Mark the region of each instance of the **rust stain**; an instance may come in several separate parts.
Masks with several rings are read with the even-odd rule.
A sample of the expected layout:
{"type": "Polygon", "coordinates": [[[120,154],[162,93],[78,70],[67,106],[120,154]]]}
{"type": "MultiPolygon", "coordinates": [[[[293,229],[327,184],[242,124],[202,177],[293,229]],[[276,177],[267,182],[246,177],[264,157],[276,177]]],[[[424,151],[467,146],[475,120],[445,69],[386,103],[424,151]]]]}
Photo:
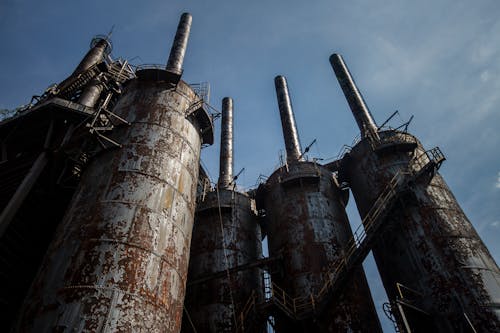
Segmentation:
{"type": "MultiPolygon", "coordinates": [[[[271,279],[291,297],[304,297],[318,293],[325,283],[325,272],[342,254],[342,247],[346,245],[352,234],[342,202],[338,183],[327,169],[312,162],[300,162],[288,165],[288,170],[284,167],[276,170],[259,190],[263,202],[257,202],[257,205],[265,208],[268,231],[269,255],[274,256],[282,253],[283,259],[282,272],[274,272],[271,279]]],[[[330,304],[322,316],[316,316],[314,320],[307,320],[301,323],[304,330],[329,332],[342,331],[377,332],[381,330],[362,267],[359,267],[340,297],[330,304]]],[[[275,318],[277,331],[295,331],[297,323],[285,316],[280,315],[275,318]]]]}
{"type": "MultiPolygon", "coordinates": [[[[388,218],[394,220],[390,229],[383,234],[373,251],[377,265],[390,300],[395,303],[398,294],[395,284],[399,283],[418,292],[418,297],[413,294],[412,304],[431,314],[426,316],[406,308],[406,315],[412,329],[426,331],[460,331],[469,328],[464,312],[477,329],[487,332],[497,331],[500,326],[500,319],[491,306],[499,292],[500,285],[491,282],[491,275],[500,278],[500,273],[496,264],[440,175],[436,173],[434,177],[424,176],[414,184],[410,195],[401,199],[402,203],[395,207],[388,218]]],[[[350,160],[345,166],[343,172],[348,175],[350,186],[355,198],[360,214],[364,217],[386,184],[396,172],[408,166],[411,159],[424,154],[425,149],[417,139],[409,134],[392,131],[379,132],[381,138],[390,149],[379,153],[374,152],[365,139],[357,144],[350,153],[350,160]],[[412,147],[408,145],[408,137],[417,144],[412,147]]],[[[428,160],[423,160],[422,166],[428,160]]]]}
{"type": "Polygon", "coordinates": [[[181,113],[197,98],[189,86],[181,81],[174,90],[169,84],[136,79],[129,82],[113,112],[132,122],[130,127],[113,132],[114,139],[123,143],[123,148],[99,154],[85,173],[75,196],[45,259],[44,268],[39,274],[31,291],[19,324],[19,331],[40,332],[77,330],[81,331],[178,332],[181,326],[182,309],[188,268],[189,250],[195,203],[195,186],[184,187],[185,184],[196,184],[201,143],[200,130],[181,113]],[[174,179],[179,179],[179,193],[174,193],[177,188],[174,179]],[[187,142],[192,149],[184,149],[187,142]],[[165,144],[169,140],[174,144],[165,144]]]}
{"type": "Polygon", "coordinates": [[[167,186],[165,192],[164,208],[169,211],[172,206],[174,195],[174,190],[169,186],[167,186]]]}

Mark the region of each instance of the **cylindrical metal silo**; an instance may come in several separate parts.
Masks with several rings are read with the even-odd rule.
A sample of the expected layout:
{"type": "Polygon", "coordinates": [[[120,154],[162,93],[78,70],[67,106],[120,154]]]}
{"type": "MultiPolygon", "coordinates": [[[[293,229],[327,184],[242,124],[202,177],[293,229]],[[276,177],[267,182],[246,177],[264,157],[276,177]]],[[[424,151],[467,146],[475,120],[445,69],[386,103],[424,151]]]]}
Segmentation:
{"type": "Polygon", "coordinates": [[[164,69],[137,70],[137,78],[128,82],[122,96],[113,109],[114,113],[130,122],[129,127],[117,127],[110,136],[122,144],[121,148],[103,151],[94,157],[83,175],[69,209],[60,225],[33,285],[18,323],[18,330],[24,332],[82,331],[95,332],[179,332],[185,291],[192,226],[194,218],[195,200],[201,143],[211,144],[213,140],[211,117],[198,105],[199,98],[187,83],[181,81],[174,85],[163,78],[169,77],[164,69]]]}
{"type": "MultiPolygon", "coordinates": [[[[273,284],[283,290],[287,295],[288,310],[275,314],[276,332],[381,332],[380,326],[362,267],[355,268],[345,287],[335,300],[326,301],[328,307],[321,313],[314,313],[315,297],[325,284],[328,271],[332,264],[343,255],[343,249],[351,237],[352,233],[345,211],[346,197],[344,192],[340,190],[337,180],[328,169],[313,162],[300,161],[300,146],[291,150],[299,152],[294,159],[287,158],[288,164],[275,171],[259,189],[259,197],[263,198],[260,204],[265,210],[268,236],[269,256],[281,255],[283,259],[282,271],[272,274],[273,284]],[[292,313],[298,314],[300,310],[291,298],[310,298],[313,303],[309,318],[297,323],[292,313]]],[[[283,131],[288,153],[290,145],[290,137],[297,136],[288,134],[290,121],[284,121],[283,131]]],[[[288,91],[284,92],[279,90],[285,89],[286,85],[280,84],[285,78],[277,77],[275,81],[278,97],[288,95],[288,91]]],[[[280,115],[293,115],[290,103],[279,103],[280,108],[289,108],[280,111],[280,115]]],[[[281,298],[280,291],[273,286],[275,296],[281,298]]],[[[296,133],[295,124],[292,130],[296,133]]]]}
{"type": "MultiPolygon", "coordinates": [[[[500,272],[494,260],[460,207],[441,175],[430,172],[417,177],[412,175],[409,194],[402,195],[383,223],[388,225],[373,249],[374,256],[400,328],[405,332],[409,329],[414,332],[497,332],[500,328],[500,272]]],[[[421,143],[412,135],[394,130],[378,132],[379,140],[364,139],[352,148],[351,152],[344,159],[341,173],[349,183],[362,217],[366,216],[378,197],[397,173],[409,170],[418,171],[429,159],[421,143]]],[[[331,59],[337,77],[350,76],[348,72],[339,69],[335,63],[338,55],[331,59]]],[[[361,123],[360,129],[366,128],[366,124],[361,123]]]]}
{"type": "MultiPolygon", "coordinates": [[[[240,312],[253,293],[259,301],[263,299],[262,277],[259,268],[252,268],[234,272],[227,272],[224,276],[197,283],[190,282],[217,272],[221,272],[254,262],[262,257],[261,233],[253,201],[249,196],[234,189],[232,182],[232,136],[232,100],[226,97],[223,102],[221,141],[221,169],[218,188],[208,193],[203,200],[199,199],[195,217],[192,240],[189,268],[188,286],[185,305],[186,313],[183,325],[183,332],[235,332],[241,321],[240,312]]],[[[255,332],[262,332],[262,325],[255,325],[255,332]]]]}

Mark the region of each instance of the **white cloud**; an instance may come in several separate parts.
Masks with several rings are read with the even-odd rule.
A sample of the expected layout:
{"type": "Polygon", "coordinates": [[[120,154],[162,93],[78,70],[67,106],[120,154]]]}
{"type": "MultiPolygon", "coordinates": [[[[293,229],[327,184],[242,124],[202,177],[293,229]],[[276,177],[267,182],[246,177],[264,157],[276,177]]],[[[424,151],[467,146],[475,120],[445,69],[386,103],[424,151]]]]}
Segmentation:
{"type": "Polygon", "coordinates": [[[490,226],[495,228],[500,227],[500,221],[495,221],[491,223],[490,222],[490,226]]]}
{"type": "Polygon", "coordinates": [[[490,74],[488,70],[486,70],[481,73],[480,78],[482,82],[487,82],[489,80],[490,76],[490,74]]]}
{"type": "Polygon", "coordinates": [[[498,189],[500,189],[500,172],[498,172],[497,177],[496,184],[495,182],[495,187],[498,189]]]}

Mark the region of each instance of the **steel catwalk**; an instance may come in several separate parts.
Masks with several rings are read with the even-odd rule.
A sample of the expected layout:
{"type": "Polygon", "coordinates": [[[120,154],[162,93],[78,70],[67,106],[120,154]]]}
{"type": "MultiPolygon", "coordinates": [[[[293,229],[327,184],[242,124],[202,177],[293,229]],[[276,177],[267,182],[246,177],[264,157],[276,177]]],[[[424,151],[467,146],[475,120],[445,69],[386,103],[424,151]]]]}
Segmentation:
{"type": "Polygon", "coordinates": [[[76,331],[107,332],[125,331],[134,332],[179,332],[181,321],[198,176],[200,148],[203,141],[200,132],[211,133],[211,124],[204,110],[194,111],[191,107],[198,99],[193,90],[181,80],[177,85],[156,79],[163,76],[160,69],[154,76],[150,70],[137,73],[137,79],[129,81],[113,112],[132,124],[128,127],[116,128],[112,139],[122,143],[122,148],[103,152],[91,161],[83,176],[76,193],[51,245],[25,304],[25,308],[19,320],[18,331],[27,332],[76,331]]]}

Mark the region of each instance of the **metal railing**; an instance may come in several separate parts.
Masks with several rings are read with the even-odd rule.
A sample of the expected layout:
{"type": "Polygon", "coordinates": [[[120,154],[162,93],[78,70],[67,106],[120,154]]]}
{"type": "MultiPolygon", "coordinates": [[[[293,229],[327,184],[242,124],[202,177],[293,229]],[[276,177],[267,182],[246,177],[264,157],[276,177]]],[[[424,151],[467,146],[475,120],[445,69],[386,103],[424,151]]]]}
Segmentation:
{"type": "MultiPolygon", "coordinates": [[[[317,294],[311,294],[306,296],[292,297],[282,288],[272,281],[264,293],[271,295],[265,302],[272,302],[288,316],[296,320],[302,319],[314,313],[328,299],[328,295],[337,290],[340,283],[352,270],[361,264],[376,240],[386,216],[393,207],[401,193],[407,190],[410,182],[414,181],[421,175],[423,170],[427,170],[431,167],[437,169],[445,158],[440,149],[436,147],[416,157],[410,161],[407,169],[400,170],[394,175],[381,192],[368,212],[363,219],[361,224],[355,231],[346,246],[343,255],[337,259],[326,274],[325,282],[317,294]]],[[[242,312],[242,321],[246,315],[242,312]]]]}
{"type": "Polygon", "coordinates": [[[417,139],[412,135],[408,133],[404,132],[394,132],[394,135],[390,135],[386,136],[383,135],[384,132],[380,132],[382,135],[379,140],[374,143],[374,145],[375,149],[385,145],[394,144],[408,143],[413,144],[417,144],[417,139]]]}
{"type": "Polygon", "coordinates": [[[134,66],[136,71],[148,69],[156,69],[165,70],[166,67],[165,64],[142,64],[134,66]]]}
{"type": "Polygon", "coordinates": [[[113,62],[109,65],[108,71],[109,75],[111,75],[113,79],[120,83],[123,83],[128,80],[135,77],[135,73],[131,66],[127,61],[118,60],[113,62]]]}
{"type": "Polygon", "coordinates": [[[195,83],[189,84],[195,93],[208,104],[210,101],[209,102],[210,96],[210,86],[209,82],[202,82],[198,83],[195,83]]]}

